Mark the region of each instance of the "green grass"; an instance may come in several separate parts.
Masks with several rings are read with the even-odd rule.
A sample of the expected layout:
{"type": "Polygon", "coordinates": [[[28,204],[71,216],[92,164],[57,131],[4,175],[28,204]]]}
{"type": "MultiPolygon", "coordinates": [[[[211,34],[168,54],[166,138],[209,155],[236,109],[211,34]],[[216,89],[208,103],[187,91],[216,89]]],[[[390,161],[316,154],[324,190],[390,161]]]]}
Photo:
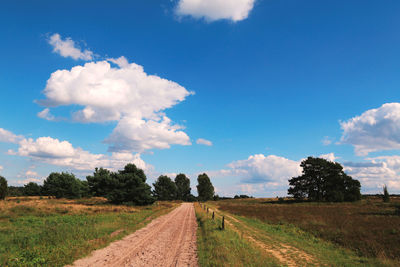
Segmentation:
{"type": "Polygon", "coordinates": [[[173,205],[167,206],[154,206],[127,211],[112,212],[108,211],[96,212],[79,211],[74,213],[61,205],[51,213],[42,212],[31,206],[22,206],[14,206],[2,213],[0,217],[0,266],[63,266],[87,255],[94,250],[105,246],[111,242],[124,236],[147,224],[151,218],[161,215],[171,209],[173,205]]]}
{"type": "Polygon", "coordinates": [[[200,266],[279,266],[279,264],[273,259],[269,257],[242,238],[235,232],[229,229],[220,230],[221,220],[217,218],[214,220],[211,219],[210,214],[208,216],[196,203],[196,215],[198,223],[197,239],[199,263],[200,266]]]}

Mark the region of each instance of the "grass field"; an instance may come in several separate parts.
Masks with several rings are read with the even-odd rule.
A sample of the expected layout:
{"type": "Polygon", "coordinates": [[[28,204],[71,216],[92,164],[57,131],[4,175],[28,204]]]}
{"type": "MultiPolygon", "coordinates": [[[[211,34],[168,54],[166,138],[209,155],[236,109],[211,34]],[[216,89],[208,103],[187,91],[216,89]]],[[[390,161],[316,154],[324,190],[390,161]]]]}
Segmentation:
{"type": "MultiPolygon", "coordinates": [[[[276,200],[264,199],[229,200],[209,203],[222,211],[234,214],[244,223],[263,232],[278,233],[275,237],[285,242],[294,243],[307,249],[307,244],[300,241],[306,239],[320,239],[344,249],[349,250],[349,264],[352,260],[366,265],[387,265],[398,266],[400,262],[400,220],[399,213],[400,199],[392,198],[391,203],[383,203],[381,199],[371,197],[355,203],[280,203],[276,200]],[[299,240],[295,240],[297,235],[299,240]],[[373,262],[375,257],[377,261],[373,262]]],[[[321,255],[329,262],[329,250],[321,255]]],[[[318,254],[318,248],[313,252],[312,243],[309,247],[310,253],[318,254]]],[[[342,256],[332,254],[331,260],[342,256]]],[[[344,263],[338,263],[334,265],[349,265],[344,263]]]]}
{"type": "Polygon", "coordinates": [[[83,199],[79,200],[53,199],[34,197],[18,197],[0,201],[0,266],[62,266],[86,255],[95,249],[103,247],[111,242],[124,236],[142,227],[154,218],[171,210],[177,204],[170,202],[159,202],[151,206],[143,207],[115,206],[107,204],[105,199],[99,198],[83,199]]]}
{"type": "Polygon", "coordinates": [[[211,214],[205,212],[196,202],[195,207],[198,224],[197,242],[198,246],[199,265],[204,267],[209,266],[280,266],[277,261],[251,245],[250,243],[239,236],[232,229],[221,230],[221,217],[216,217],[213,221],[211,218],[211,214]]]}

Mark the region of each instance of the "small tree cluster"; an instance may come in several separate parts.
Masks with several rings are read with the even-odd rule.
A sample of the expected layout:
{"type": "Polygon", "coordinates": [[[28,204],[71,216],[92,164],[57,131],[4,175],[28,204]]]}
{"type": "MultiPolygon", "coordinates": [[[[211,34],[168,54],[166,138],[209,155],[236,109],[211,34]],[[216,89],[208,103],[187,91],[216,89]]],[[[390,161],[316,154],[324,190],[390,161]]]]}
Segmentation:
{"type": "Polygon", "coordinates": [[[359,181],[351,178],[351,177],[344,173],[343,168],[339,163],[333,162],[320,158],[308,157],[307,159],[301,162],[300,166],[303,168],[302,175],[298,177],[294,177],[289,180],[290,187],[287,193],[297,199],[306,199],[314,201],[330,201],[334,202],[347,201],[355,201],[361,199],[360,188],[361,186],[359,181]]]}
{"type": "Polygon", "coordinates": [[[138,168],[133,164],[127,164],[123,170],[116,172],[111,172],[102,168],[98,169],[96,168],[93,176],[88,176],[87,179],[89,190],[93,195],[105,197],[111,202],[117,204],[127,203],[126,204],[131,203],[137,205],[145,205],[152,204],[155,200],[152,194],[150,186],[146,182],[146,176],[143,170],[138,168]]]}
{"type": "Polygon", "coordinates": [[[42,189],[44,195],[54,196],[57,198],[68,198],[72,199],[87,196],[88,192],[88,185],[86,181],[82,181],[77,178],[73,174],[63,172],[61,173],[51,173],[44,181],[42,189]]]}

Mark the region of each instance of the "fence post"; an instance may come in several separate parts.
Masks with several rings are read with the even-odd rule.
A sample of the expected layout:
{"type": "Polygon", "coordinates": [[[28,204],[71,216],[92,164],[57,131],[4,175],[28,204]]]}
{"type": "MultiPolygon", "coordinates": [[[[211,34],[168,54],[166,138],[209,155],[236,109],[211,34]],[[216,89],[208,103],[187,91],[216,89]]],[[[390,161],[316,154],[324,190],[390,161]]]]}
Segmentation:
{"type": "Polygon", "coordinates": [[[214,221],[214,210],[212,214],[212,218],[214,221]]]}
{"type": "Polygon", "coordinates": [[[225,228],[224,215],[222,218],[222,230],[226,229],[225,228]]]}
{"type": "Polygon", "coordinates": [[[209,208],[207,206],[207,213],[209,213],[209,208]]]}

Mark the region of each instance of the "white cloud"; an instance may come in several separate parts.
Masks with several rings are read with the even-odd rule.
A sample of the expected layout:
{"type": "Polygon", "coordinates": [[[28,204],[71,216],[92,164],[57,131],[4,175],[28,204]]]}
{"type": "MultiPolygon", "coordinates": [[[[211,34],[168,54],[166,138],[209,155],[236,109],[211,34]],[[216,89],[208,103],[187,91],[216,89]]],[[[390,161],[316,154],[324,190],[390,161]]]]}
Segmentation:
{"type": "Polygon", "coordinates": [[[37,116],[40,118],[45,119],[50,121],[54,121],[55,119],[55,117],[50,113],[50,109],[49,108],[45,108],[45,109],[38,113],[37,116]]]}
{"type": "Polygon", "coordinates": [[[335,156],[334,153],[330,153],[326,154],[323,154],[318,157],[325,159],[329,161],[335,162],[338,157],[335,156]]]}
{"type": "Polygon", "coordinates": [[[210,141],[202,138],[198,138],[200,139],[197,139],[196,143],[202,145],[211,146],[214,144],[210,141]]]}
{"type": "Polygon", "coordinates": [[[93,62],[87,63],[83,66],[77,66],[69,70],[58,70],[51,75],[43,92],[47,98],[38,102],[47,107],[52,107],[74,105],[83,106],[84,108],[74,113],[72,118],[76,121],[88,123],[95,122],[118,121],[118,125],[106,140],[111,146],[110,151],[123,151],[128,150],[138,152],[142,152],[147,149],[158,148],[169,148],[171,144],[190,145],[190,140],[179,125],[174,125],[171,121],[162,111],[172,107],[193,93],[176,83],[144,72],[143,67],[134,63],[130,63],[123,57],[116,59],[108,59],[119,66],[112,67],[108,61],[93,62]]]}
{"type": "Polygon", "coordinates": [[[248,17],[250,12],[254,6],[255,0],[180,0],[176,8],[176,13],[181,16],[189,15],[195,18],[204,18],[208,21],[213,21],[222,19],[226,19],[231,20],[235,22],[243,20],[248,17]]]}
{"type": "Polygon", "coordinates": [[[360,156],[364,156],[371,152],[378,151],[400,149],[400,103],[387,103],[376,109],[369,110],[360,115],[340,123],[343,131],[341,139],[341,143],[354,145],[355,153],[360,156]]]}
{"type": "MultiPolygon", "coordinates": [[[[21,139],[17,142],[19,146],[17,151],[9,150],[7,154],[27,157],[35,161],[64,167],[68,167],[73,170],[90,171],[97,167],[102,167],[113,170],[122,169],[127,163],[134,163],[137,167],[147,171],[153,171],[153,166],[146,163],[141,159],[140,154],[134,154],[127,152],[115,152],[110,155],[100,154],[93,154],[78,147],[76,148],[72,146],[72,144],[67,141],[62,141],[49,137],[40,137],[36,139],[19,137],[21,139]]],[[[28,178],[33,178],[30,176],[37,176],[36,172],[29,170],[24,174],[28,178]]],[[[8,135],[17,136],[7,130],[8,135]]],[[[12,143],[14,139],[10,138],[8,142],[12,143]]]]}
{"type": "Polygon", "coordinates": [[[235,161],[227,165],[230,169],[224,169],[216,172],[212,172],[213,175],[217,177],[232,176],[240,177],[242,183],[252,184],[263,183],[268,183],[272,185],[287,185],[290,178],[301,174],[300,162],[287,159],[286,158],[273,155],[266,156],[262,154],[257,154],[249,157],[248,159],[235,161]]]}
{"type": "Polygon", "coordinates": [[[22,136],[18,136],[9,131],[6,130],[2,128],[0,128],[0,142],[11,143],[17,143],[23,138],[22,136]]]}
{"type": "Polygon", "coordinates": [[[25,176],[28,177],[38,177],[39,176],[37,172],[30,170],[29,170],[25,172],[25,176]]]}
{"type": "Polygon", "coordinates": [[[83,51],[78,47],[77,47],[75,43],[71,38],[67,38],[63,40],[60,35],[61,34],[55,33],[48,40],[49,44],[53,46],[53,52],[57,53],[64,57],[70,57],[76,60],[80,59],[88,61],[93,59],[94,55],[92,51],[86,49],[83,51]]]}
{"type": "Polygon", "coordinates": [[[344,171],[351,176],[361,182],[363,192],[374,193],[378,193],[382,191],[382,187],[386,184],[391,192],[392,193],[400,193],[400,156],[381,156],[383,157],[368,158],[366,162],[347,162],[343,163],[344,167],[344,171]]]}

